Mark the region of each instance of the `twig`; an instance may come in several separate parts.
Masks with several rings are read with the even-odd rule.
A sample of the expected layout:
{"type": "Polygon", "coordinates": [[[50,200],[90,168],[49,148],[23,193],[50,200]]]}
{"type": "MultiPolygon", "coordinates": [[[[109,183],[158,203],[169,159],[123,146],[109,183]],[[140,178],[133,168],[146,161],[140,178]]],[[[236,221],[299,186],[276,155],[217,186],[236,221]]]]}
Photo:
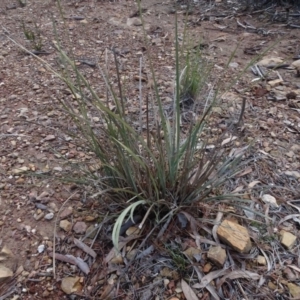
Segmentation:
{"type": "Polygon", "coordinates": [[[242,107],[241,110],[240,115],[238,121],[236,125],[239,126],[242,121],[245,109],[246,103],[246,97],[243,97],[242,107]]]}
{"type": "Polygon", "coordinates": [[[276,71],[278,78],[283,81],[283,79],[279,72],[277,71],[276,71]]]}
{"type": "Polygon", "coordinates": [[[265,74],[264,74],[263,70],[261,70],[260,66],[256,64],[255,63],[255,67],[258,73],[258,74],[261,78],[265,78],[265,74]]]}
{"type": "MultiPolygon", "coordinates": [[[[90,232],[93,233],[96,229],[97,231],[97,232],[90,245],[90,248],[92,248],[97,237],[98,237],[99,233],[102,228],[104,223],[107,221],[107,217],[108,213],[107,213],[104,219],[99,225],[99,226],[92,231],[90,232]]],[[[88,238],[87,234],[83,239],[82,237],[82,242],[84,241],[87,236],[88,238]]],[[[84,260],[86,260],[88,256],[89,255],[86,255],[84,260]]]]}
{"type": "Polygon", "coordinates": [[[142,221],[139,225],[138,227],[140,230],[143,226],[145,222],[148,217],[150,212],[151,212],[152,208],[154,205],[153,203],[148,209],[142,221]]]}
{"type": "Polygon", "coordinates": [[[288,24],[289,27],[294,28],[300,28],[300,25],[292,24],[288,24]]]}
{"type": "Polygon", "coordinates": [[[124,101],[122,93],[122,88],[120,75],[118,63],[117,56],[115,49],[113,49],[114,60],[115,62],[117,77],[118,86],[119,90],[121,104],[122,108],[122,112],[119,111],[120,115],[124,116],[125,114],[124,101]]]}
{"type": "Polygon", "coordinates": [[[78,59],[76,60],[82,64],[85,64],[92,68],[96,68],[97,64],[94,62],[90,61],[87,59],[78,59]]]}
{"type": "Polygon", "coordinates": [[[56,278],[55,271],[55,247],[56,233],[57,221],[60,214],[60,213],[65,206],[68,202],[77,192],[77,191],[73,193],[63,204],[60,208],[57,214],[54,225],[53,243],[53,276],[54,280],[56,278]]]}
{"type": "MultiPolygon", "coordinates": [[[[206,288],[210,293],[215,300],[220,300],[220,297],[219,297],[215,287],[209,283],[209,284],[206,285],[206,288]]],[[[190,263],[193,267],[196,273],[197,273],[198,279],[201,283],[201,280],[204,276],[200,269],[196,266],[190,258],[185,254],[184,254],[189,261],[190,263]]]]}
{"type": "MultiPolygon", "coordinates": [[[[108,77],[109,75],[109,71],[108,56],[108,51],[106,47],[105,52],[105,59],[106,73],[108,77]]],[[[109,107],[109,91],[107,85],[105,85],[106,87],[106,102],[108,109],[109,107]]],[[[99,62],[98,65],[99,67],[99,62]]]]}
{"type": "Polygon", "coordinates": [[[237,17],[237,21],[236,19],[238,25],[244,28],[245,29],[247,29],[247,26],[243,25],[239,20],[237,17]]]}
{"type": "Polygon", "coordinates": [[[140,57],[140,61],[139,76],[139,96],[140,100],[139,98],[140,105],[139,120],[140,126],[139,131],[141,135],[142,131],[142,57],[140,57]]]}
{"type": "Polygon", "coordinates": [[[20,134],[2,134],[1,133],[0,138],[4,138],[16,136],[21,137],[28,137],[28,135],[20,134]]]}
{"type": "Polygon", "coordinates": [[[219,244],[220,244],[219,237],[218,239],[217,232],[219,225],[220,227],[220,222],[223,216],[223,212],[219,211],[217,214],[215,221],[216,223],[213,228],[212,231],[213,236],[216,243],[219,244]]]}
{"type": "Polygon", "coordinates": [[[0,300],[4,300],[9,297],[9,296],[15,292],[16,292],[15,286],[13,289],[12,289],[8,292],[2,296],[1,295],[0,300]]]}
{"type": "Polygon", "coordinates": [[[240,291],[244,297],[244,299],[248,300],[249,299],[246,294],[243,288],[238,280],[234,281],[236,282],[238,287],[240,291]]]}
{"type": "Polygon", "coordinates": [[[147,92],[146,101],[146,118],[147,134],[147,146],[149,150],[150,148],[150,134],[149,129],[150,131],[149,126],[149,97],[147,92]]]}

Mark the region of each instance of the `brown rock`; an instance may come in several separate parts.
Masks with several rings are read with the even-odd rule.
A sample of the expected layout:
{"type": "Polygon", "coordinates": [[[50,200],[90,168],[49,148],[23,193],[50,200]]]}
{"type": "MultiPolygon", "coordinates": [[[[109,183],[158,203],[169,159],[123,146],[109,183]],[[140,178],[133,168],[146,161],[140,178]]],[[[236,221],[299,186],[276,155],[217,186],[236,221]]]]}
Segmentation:
{"type": "Polygon", "coordinates": [[[26,172],[30,170],[29,169],[27,166],[21,166],[23,167],[17,168],[12,170],[12,172],[14,175],[18,175],[26,172]]]}
{"type": "Polygon", "coordinates": [[[71,294],[75,292],[80,292],[82,288],[82,286],[80,282],[80,277],[65,277],[67,278],[63,278],[61,284],[61,289],[67,294],[71,294]]]}
{"type": "Polygon", "coordinates": [[[59,216],[60,216],[61,219],[64,219],[71,215],[73,213],[73,209],[72,207],[68,207],[66,208],[61,212],[59,216]]]}
{"type": "Polygon", "coordinates": [[[72,223],[71,223],[67,220],[62,220],[61,222],[60,220],[59,227],[67,232],[68,232],[70,231],[72,227],[72,223]]]}
{"type": "Polygon", "coordinates": [[[87,226],[85,222],[76,222],[74,226],[73,227],[73,231],[74,231],[78,234],[82,234],[86,232],[87,228],[87,226]]]}
{"type": "Polygon", "coordinates": [[[163,277],[166,277],[174,280],[178,280],[179,279],[179,275],[178,272],[167,267],[165,267],[160,271],[160,275],[163,277]]]}
{"type": "Polygon", "coordinates": [[[276,79],[274,80],[268,81],[268,84],[273,88],[281,84],[282,82],[283,84],[283,80],[281,79],[276,79]]]}
{"type": "Polygon", "coordinates": [[[123,258],[121,254],[116,255],[118,256],[113,257],[110,261],[110,263],[117,264],[122,264],[123,262],[123,258]]]}
{"type": "Polygon", "coordinates": [[[142,20],[141,22],[140,18],[135,17],[133,18],[128,18],[127,21],[127,25],[130,26],[142,26],[142,20]]]}
{"type": "Polygon", "coordinates": [[[241,253],[248,253],[250,250],[252,246],[250,239],[250,237],[246,228],[240,225],[229,220],[224,220],[218,228],[217,233],[219,238],[225,243],[231,246],[232,248],[241,253]]]}
{"type": "Polygon", "coordinates": [[[208,254],[208,259],[212,261],[213,263],[219,267],[221,267],[223,266],[225,262],[227,257],[226,255],[226,251],[220,246],[213,246],[209,249],[208,254]]]}
{"type": "Polygon", "coordinates": [[[50,292],[46,290],[42,293],[42,297],[46,298],[50,296],[50,292]]]}
{"type": "Polygon", "coordinates": [[[300,60],[297,60],[295,61],[291,64],[293,68],[294,67],[295,68],[297,72],[297,75],[299,78],[300,74],[300,60]]]}
{"type": "Polygon", "coordinates": [[[296,241],[297,237],[292,234],[291,233],[284,230],[281,230],[280,232],[281,240],[281,244],[288,249],[291,249],[294,245],[296,241]]]}
{"type": "Polygon", "coordinates": [[[287,285],[290,293],[291,294],[293,298],[299,298],[300,296],[300,287],[297,285],[292,283],[288,283],[287,285]]]}
{"type": "Polygon", "coordinates": [[[127,236],[134,235],[134,234],[137,235],[140,231],[141,230],[137,227],[133,226],[131,227],[130,227],[126,230],[126,234],[127,236]]]}
{"type": "Polygon", "coordinates": [[[9,269],[3,266],[0,266],[0,283],[6,279],[11,277],[13,276],[13,272],[9,269]]]}
{"type": "Polygon", "coordinates": [[[129,260],[131,260],[135,257],[137,253],[137,249],[134,249],[132,250],[126,254],[126,258],[129,260]]]}
{"type": "Polygon", "coordinates": [[[293,177],[297,179],[300,179],[300,172],[296,171],[286,171],[283,173],[289,176],[293,177]]]}
{"type": "Polygon", "coordinates": [[[267,264],[266,260],[264,256],[258,255],[256,259],[257,263],[260,265],[266,265],[267,264]]]}
{"type": "Polygon", "coordinates": [[[57,138],[53,135],[50,135],[46,136],[44,140],[47,141],[51,141],[56,139],[57,138]]]}
{"type": "Polygon", "coordinates": [[[6,256],[11,257],[15,256],[14,255],[10,249],[6,246],[5,247],[5,244],[1,250],[0,254],[6,256]]]}
{"type": "Polygon", "coordinates": [[[272,290],[276,290],[277,288],[277,284],[276,286],[273,282],[269,281],[268,284],[268,288],[272,290]]]}
{"type": "Polygon", "coordinates": [[[259,67],[260,66],[264,66],[267,67],[279,65],[283,63],[284,62],[282,58],[278,57],[267,57],[258,62],[259,67]]]}
{"type": "Polygon", "coordinates": [[[37,214],[39,213],[34,214],[34,216],[33,216],[36,221],[37,221],[41,220],[44,216],[44,212],[40,212],[42,213],[37,214]]]}
{"type": "Polygon", "coordinates": [[[190,247],[183,252],[183,253],[189,257],[190,259],[194,259],[195,255],[197,255],[201,254],[201,250],[197,248],[191,247],[190,247]]]}
{"type": "Polygon", "coordinates": [[[212,268],[212,264],[210,263],[206,263],[204,267],[203,268],[203,272],[206,273],[210,272],[210,271],[212,268]]]}

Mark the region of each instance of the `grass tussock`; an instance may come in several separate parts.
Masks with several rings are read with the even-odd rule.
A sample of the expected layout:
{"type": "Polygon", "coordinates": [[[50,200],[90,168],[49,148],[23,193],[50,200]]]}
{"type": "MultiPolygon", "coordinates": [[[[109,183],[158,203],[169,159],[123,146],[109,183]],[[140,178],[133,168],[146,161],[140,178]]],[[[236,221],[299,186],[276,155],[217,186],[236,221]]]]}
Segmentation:
{"type": "Polygon", "coordinates": [[[106,99],[101,98],[79,70],[77,65],[57,42],[56,46],[62,67],[60,74],[54,72],[68,87],[75,101],[60,100],[63,107],[72,119],[83,138],[100,163],[100,170],[90,173],[90,179],[97,182],[97,189],[100,195],[105,194],[121,211],[116,218],[112,235],[113,243],[117,248],[121,227],[127,219],[133,220],[137,213],[142,215],[141,228],[150,217],[157,226],[167,223],[178,213],[193,207],[204,201],[234,199],[235,195],[222,195],[222,186],[240,170],[240,164],[246,149],[236,149],[228,153],[222,143],[224,135],[215,138],[212,144],[210,132],[212,109],[219,100],[223,85],[217,82],[209,87],[207,83],[211,76],[212,66],[204,59],[199,51],[180,49],[176,24],[176,33],[175,46],[176,50],[173,100],[171,106],[171,113],[166,112],[165,105],[159,95],[155,74],[150,60],[150,66],[154,83],[153,93],[144,95],[140,92],[140,108],[139,127],[135,124],[125,110],[131,101],[125,102],[124,87],[122,83],[116,54],[114,54],[116,87],[112,85],[106,66],[96,65],[106,86],[106,99]],[[96,114],[101,120],[102,126],[95,127],[91,116],[96,114]],[[191,113],[188,122],[184,124],[183,115],[187,110],[191,113]],[[143,116],[142,107],[147,107],[143,116]]]}
{"type": "MultiPolygon", "coordinates": [[[[117,218],[113,232],[113,242],[117,247],[121,226],[127,218],[133,219],[136,210],[144,215],[143,225],[150,213],[155,215],[158,223],[174,215],[184,207],[191,207],[199,202],[226,198],[226,196],[216,195],[215,191],[238,171],[244,150],[232,152],[231,156],[226,155],[221,143],[221,139],[217,139],[212,149],[208,147],[208,138],[206,133],[213,106],[218,99],[218,91],[214,90],[207,98],[199,97],[205,85],[205,81],[209,76],[210,67],[203,68],[203,60],[190,52],[184,59],[185,65],[178,68],[175,77],[175,89],[171,116],[167,114],[158,93],[155,94],[155,104],[157,113],[152,123],[149,118],[151,105],[148,95],[139,101],[146,104],[146,121],[139,124],[139,129],[131,122],[130,118],[126,115],[122,92],[122,86],[117,70],[118,86],[118,92],[114,90],[103,68],[98,67],[106,84],[108,98],[104,102],[97,94],[72,61],[58,45],[61,61],[65,64],[63,79],[72,93],[76,102],[76,108],[71,104],[62,100],[62,104],[101,163],[100,175],[97,179],[99,191],[104,191],[112,198],[114,202],[125,208],[117,218]],[[182,117],[183,107],[188,105],[193,112],[193,117],[183,132],[182,117]],[[92,107],[101,116],[102,126],[95,131],[89,113],[92,107]],[[113,101],[115,109],[111,110],[107,103],[113,101]],[[87,101],[86,91],[92,96],[87,101]],[[76,75],[75,80],[72,79],[71,73],[76,75]]],[[[118,65],[116,60],[116,71],[118,65]]]]}

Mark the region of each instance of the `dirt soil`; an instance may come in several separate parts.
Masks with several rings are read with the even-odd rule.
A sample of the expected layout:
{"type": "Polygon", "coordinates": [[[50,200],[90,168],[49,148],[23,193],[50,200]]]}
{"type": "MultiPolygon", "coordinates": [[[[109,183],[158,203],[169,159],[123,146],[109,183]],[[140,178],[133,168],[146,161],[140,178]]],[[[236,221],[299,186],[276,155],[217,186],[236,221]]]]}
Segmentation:
{"type": "MultiPolygon", "coordinates": [[[[6,267],[14,273],[11,279],[0,282],[0,299],[111,299],[107,290],[115,277],[101,277],[101,260],[86,260],[93,270],[89,277],[72,264],[56,260],[56,278],[53,277],[53,239],[56,234],[56,252],[86,258],[86,252],[74,245],[73,238],[81,239],[85,234],[87,227],[91,229],[104,218],[100,202],[94,199],[87,201],[92,192],[87,188],[60,180],[81,163],[95,168],[95,156],[81,140],[75,127],[64,112],[57,99],[64,97],[72,102],[72,96],[65,85],[47,69],[43,63],[14,44],[8,37],[35,53],[55,70],[59,70],[60,62],[53,42],[58,39],[69,53],[73,53],[80,70],[85,74],[100,95],[105,99],[105,89],[101,75],[95,66],[96,62],[107,62],[114,69],[112,49],[117,51],[122,78],[126,81],[127,110],[134,115],[138,106],[138,82],[140,57],[153,60],[161,95],[167,103],[171,98],[175,71],[174,56],[175,17],[174,12],[175,4],[171,1],[163,2],[155,0],[142,1],[144,21],[150,44],[145,43],[135,1],[61,0],[63,18],[55,0],[2,0],[0,4],[0,22],[1,26],[0,45],[0,142],[0,248],[4,248],[0,254],[5,258],[1,263],[1,268],[6,267]],[[35,31],[35,41],[27,41],[24,31],[35,31]],[[61,284],[65,277],[77,278],[64,289],[61,284]],[[60,219],[68,220],[71,225],[63,230],[60,219]],[[67,298],[66,289],[74,288],[72,298],[67,298]]],[[[269,274],[261,283],[262,291],[253,298],[245,286],[249,299],[259,299],[271,294],[268,299],[288,299],[300,297],[299,231],[300,166],[300,78],[291,63],[300,57],[300,29],[286,25],[283,8],[276,8],[282,19],[270,21],[272,11],[265,10],[240,13],[218,1],[212,10],[208,1],[200,1],[201,7],[196,9],[187,7],[182,2],[178,9],[179,38],[183,36],[186,19],[189,36],[188,47],[200,46],[206,59],[213,63],[216,77],[225,69],[230,57],[234,53],[223,82],[228,82],[245,67],[258,54],[276,59],[272,67],[280,65],[275,71],[265,66],[266,78],[262,80],[250,70],[246,71],[232,88],[223,96],[219,106],[214,110],[216,130],[222,130],[227,122],[238,118],[245,98],[246,104],[242,126],[248,141],[254,141],[253,163],[239,175],[233,189],[243,188],[262,184],[269,187],[252,195],[255,206],[260,207],[262,214],[266,213],[266,204],[259,199],[262,194],[270,194],[275,197],[278,205],[272,215],[275,223],[292,214],[294,218],[284,219],[284,229],[296,236],[296,242],[292,249],[277,251],[286,255],[282,258],[276,256],[276,251],[269,246],[263,249],[273,254],[272,267],[262,265],[258,267],[260,273],[269,274]]],[[[131,289],[121,282],[117,299],[193,299],[184,296],[175,275],[167,276],[161,291],[151,289],[150,297],[132,291],[142,291],[143,284],[150,285],[147,277],[155,278],[155,274],[148,275],[145,269],[145,276],[138,272],[139,280],[131,289]]],[[[109,246],[98,240],[91,247],[101,259],[109,253],[109,246]]],[[[204,289],[198,295],[198,299],[215,299],[204,289]]],[[[151,81],[145,76],[144,90],[151,88],[151,81]]],[[[290,23],[298,25],[300,17],[291,19],[290,23]]],[[[242,299],[242,288],[240,294],[230,299],[242,299]]],[[[146,64],[144,74],[151,74],[146,64]]],[[[94,116],[95,127],[100,121],[94,116]]],[[[119,274],[117,268],[109,273],[119,274]]],[[[235,146],[242,145],[236,139],[235,146]]],[[[116,83],[116,75],[111,79],[116,83]]]]}

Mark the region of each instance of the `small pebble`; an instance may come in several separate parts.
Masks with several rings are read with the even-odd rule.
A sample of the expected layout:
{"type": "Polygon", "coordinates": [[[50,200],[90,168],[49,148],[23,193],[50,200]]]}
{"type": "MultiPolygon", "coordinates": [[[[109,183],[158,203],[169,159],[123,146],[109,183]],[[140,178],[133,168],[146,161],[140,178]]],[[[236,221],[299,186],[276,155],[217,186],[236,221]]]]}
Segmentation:
{"type": "Polygon", "coordinates": [[[54,215],[55,214],[51,212],[51,213],[46,214],[44,217],[46,220],[50,220],[53,219],[54,215]]]}
{"type": "Polygon", "coordinates": [[[42,244],[38,246],[38,252],[41,253],[45,250],[45,246],[46,245],[42,244]]]}
{"type": "Polygon", "coordinates": [[[34,214],[34,219],[37,221],[41,220],[44,216],[44,213],[42,212],[39,214],[34,214]]]}
{"type": "Polygon", "coordinates": [[[35,207],[41,210],[46,210],[47,208],[47,206],[43,204],[39,203],[34,204],[37,206],[35,207]]]}

